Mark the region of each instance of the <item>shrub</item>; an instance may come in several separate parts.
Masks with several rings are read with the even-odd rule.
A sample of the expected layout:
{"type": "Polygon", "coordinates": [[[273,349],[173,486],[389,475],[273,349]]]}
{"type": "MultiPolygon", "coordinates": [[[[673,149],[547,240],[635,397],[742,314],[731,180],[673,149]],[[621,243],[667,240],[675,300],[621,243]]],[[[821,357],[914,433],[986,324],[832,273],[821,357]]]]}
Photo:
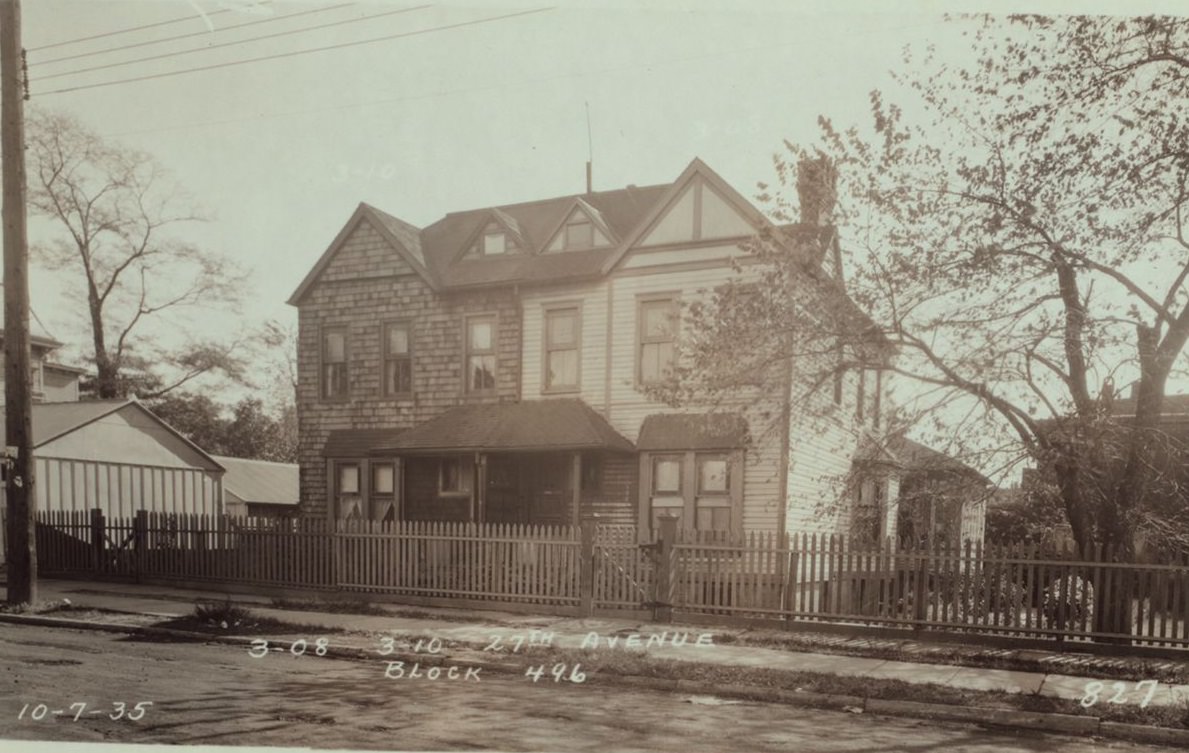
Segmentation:
{"type": "Polygon", "coordinates": [[[253,618],[252,613],[247,609],[231,602],[229,598],[222,602],[214,601],[204,601],[196,603],[192,615],[194,619],[208,625],[220,627],[226,629],[238,626],[245,623],[253,618]]]}
{"type": "Polygon", "coordinates": [[[1094,601],[1094,592],[1092,584],[1088,580],[1076,575],[1070,574],[1053,580],[1044,590],[1042,611],[1046,626],[1062,629],[1081,629],[1082,625],[1092,624],[1094,601]]]}

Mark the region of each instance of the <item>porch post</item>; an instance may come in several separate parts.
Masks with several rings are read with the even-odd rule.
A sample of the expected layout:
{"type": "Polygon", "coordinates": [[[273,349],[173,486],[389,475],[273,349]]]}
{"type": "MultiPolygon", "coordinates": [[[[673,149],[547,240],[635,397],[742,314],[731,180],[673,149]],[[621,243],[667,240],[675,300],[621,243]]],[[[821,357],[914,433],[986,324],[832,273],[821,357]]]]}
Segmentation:
{"type": "Polygon", "coordinates": [[[484,520],[486,511],[487,457],[485,453],[475,453],[475,487],[472,498],[470,522],[480,522],[484,520]]]}
{"type": "Polygon", "coordinates": [[[571,519],[574,526],[579,525],[581,500],[581,485],[582,465],[580,452],[574,452],[572,460],[572,510],[571,519]]]}

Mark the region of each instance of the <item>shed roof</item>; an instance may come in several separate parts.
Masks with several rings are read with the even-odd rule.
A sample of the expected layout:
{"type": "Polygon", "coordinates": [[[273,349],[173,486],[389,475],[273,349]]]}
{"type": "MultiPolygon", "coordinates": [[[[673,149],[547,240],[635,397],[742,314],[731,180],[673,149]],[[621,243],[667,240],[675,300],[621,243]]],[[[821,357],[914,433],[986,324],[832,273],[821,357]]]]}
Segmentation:
{"type": "Polygon", "coordinates": [[[380,430],[353,430],[332,432],[325,455],[342,457],[345,446],[373,454],[481,451],[535,451],[601,449],[631,452],[632,443],[614,430],[602,416],[577,398],[463,406],[452,409],[418,426],[403,432],[380,430]]]}
{"type": "Polygon", "coordinates": [[[299,501],[299,468],[298,464],[272,462],[223,456],[211,456],[227,470],[223,478],[223,488],[243,502],[297,505],[299,501]]]}
{"type": "Polygon", "coordinates": [[[968,476],[988,485],[992,482],[976,469],[951,456],[905,437],[900,436],[891,438],[886,445],[907,471],[947,473],[968,476]]]}
{"type": "Polygon", "coordinates": [[[676,450],[727,449],[742,447],[747,441],[748,429],[746,420],[737,413],[709,413],[705,414],[656,414],[646,417],[641,427],[637,444],[639,450],[653,451],[676,450]]]}

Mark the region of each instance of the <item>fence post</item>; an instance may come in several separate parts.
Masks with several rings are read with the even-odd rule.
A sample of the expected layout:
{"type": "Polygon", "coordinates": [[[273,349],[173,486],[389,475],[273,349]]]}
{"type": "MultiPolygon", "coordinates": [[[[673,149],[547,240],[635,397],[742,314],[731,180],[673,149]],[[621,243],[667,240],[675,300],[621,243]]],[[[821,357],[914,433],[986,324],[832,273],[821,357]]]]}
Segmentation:
{"type": "Polygon", "coordinates": [[[580,559],[579,582],[580,614],[583,618],[593,616],[594,606],[595,547],[597,523],[597,514],[582,514],[580,521],[580,559]]]}
{"type": "Polygon", "coordinates": [[[676,561],[677,516],[666,514],[659,517],[659,539],[657,543],[657,565],[653,597],[653,621],[658,622],[672,622],[672,603],[676,578],[676,561]]]}
{"type": "Polygon", "coordinates": [[[90,523],[92,554],[92,568],[95,573],[101,573],[105,546],[105,523],[102,510],[94,507],[90,512],[90,523]]]}
{"type": "Polygon", "coordinates": [[[919,634],[923,629],[927,614],[928,590],[927,582],[928,576],[928,567],[930,560],[929,554],[932,550],[932,540],[930,540],[928,551],[919,545],[916,549],[918,559],[913,592],[913,632],[919,634]]]}
{"type": "Polygon", "coordinates": [[[787,565],[785,569],[785,580],[782,598],[782,608],[785,613],[783,616],[786,621],[791,621],[795,619],[792,614],[795,610],[795,597],[798,572],[797,571],[799,552],[794,551],[794,536],[786,531],[781,533],[783,547],[787,552],[787,565]]]}
{"type": "Polygon", "coordinates": [[[135,579],[137,583],[141,582],[145,559],[145,551],[148,539],[147,533],[148,529],[148,510],[141,509],[136,511],[133,523],[133,546],[135,579]]]}

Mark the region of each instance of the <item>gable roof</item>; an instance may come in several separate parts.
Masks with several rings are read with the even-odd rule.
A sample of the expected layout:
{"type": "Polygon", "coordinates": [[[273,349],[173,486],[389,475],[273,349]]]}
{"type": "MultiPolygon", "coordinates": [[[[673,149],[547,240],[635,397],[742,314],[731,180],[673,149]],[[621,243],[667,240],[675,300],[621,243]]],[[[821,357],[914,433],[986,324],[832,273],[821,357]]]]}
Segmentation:
{"type": "Polygon", "coordinates": [[[669,183],[566,196],[516,204],[451,213],[422,230],[421,238],[429,272],[446,288],[577,280],[602,276],[603,268],[616,249],[614,245],[562,254],[542,254],[544,247],[579,202],[597,214],[598,223],[612,239],[622,237],[631,231],[669,188],[669,183]],[[493,212],[498,212],[505,222],[514,222],[524,243],[524,253],[482,258],[458,258],[458,254],[491,218],[493,212]]]}
{"type": "MultiPolygon", "coordinates": [[[[362,202],[287,302],[297,306],[360,221],[370,220],[390,242],[393,248],[417,271],[434,291],[502,286],[576,282],[599,279],[610,273],[684,191],[697,180],[755,227],[756,233],[790,246],[798,246],[811,237],[825,239],[834,230],[800,228],[789,233],[773,225],[761,212],[700,159],[694,158],[673,182],[640,187],[632,185],[624,188],[452,212],[421,229],[362,202]],[[585,212],[611,242],[606,246],[560,253],[542,253],[575,209],[585,212]],[[481,257],[469,256],[466,250],[487,224],[494,221],[507,228],[522,246],[522,252],[481,257]]],[[[820,266],[822,258],[808,260],[820,266]]],[[[713,239],[729,242],[730,238],[713,239]]]]}
{"type": "MultiPolygon", "coordinates": [[[[32,404],[32,445],[36,448],[78,430],[107,416],[130,407],[148,417],[207,461],[213,469],[224,470],[222,466],[211,456],[133,398],[126,399],[37,403],[32,404]]],[[[6,428],[4,411],[0,410],[0,436],[4,435],[6,428]]]]}
{"type": "Polygon", "coordinates": [[[654,204],[646,216],[634,226],[631,233],[626,235],[604,264],[603,271],[610,272],[623,258],[634,245],[641,240],[670,205],[679,198],[696,177],[700,177],[728,203],[750,221],[757,231],[771,225],[767,218],[731,186],[700,159],[695,157],[673,184],[668,185],[664,193],[654,204]]]}
{"type": "Polygon", "coordinates": [[[297,505],[299,501],[299,468],[298,464],[282,463],[222,456],[211,456],[227,470],[223,478],[223,489],[243,502],[297,505]]]}
{"type": "Polygon", "coordinates": [[[298,305],[308,291],[317,281],[343,245],[362,222],[367,221],[389,242],[393,250],[405,260],[425,281],[435,291],[437,286],[426,268],[421,242],[420,230],[414,226],[365,203],[361,202],[347,222],[304,278],[287,302],[291,305],[298,305]]]}
{"type": "Polygon", "coordinates": [[[372,452],[495,451],[548,451],[602,449],[630,452],[634,449],[632,444],[607,423],[603,417],[579,399],[551,399],[518,402],[472,405],[455,408],[409,430],[399,433],[381,445],[373,448],[372,452]]]}

